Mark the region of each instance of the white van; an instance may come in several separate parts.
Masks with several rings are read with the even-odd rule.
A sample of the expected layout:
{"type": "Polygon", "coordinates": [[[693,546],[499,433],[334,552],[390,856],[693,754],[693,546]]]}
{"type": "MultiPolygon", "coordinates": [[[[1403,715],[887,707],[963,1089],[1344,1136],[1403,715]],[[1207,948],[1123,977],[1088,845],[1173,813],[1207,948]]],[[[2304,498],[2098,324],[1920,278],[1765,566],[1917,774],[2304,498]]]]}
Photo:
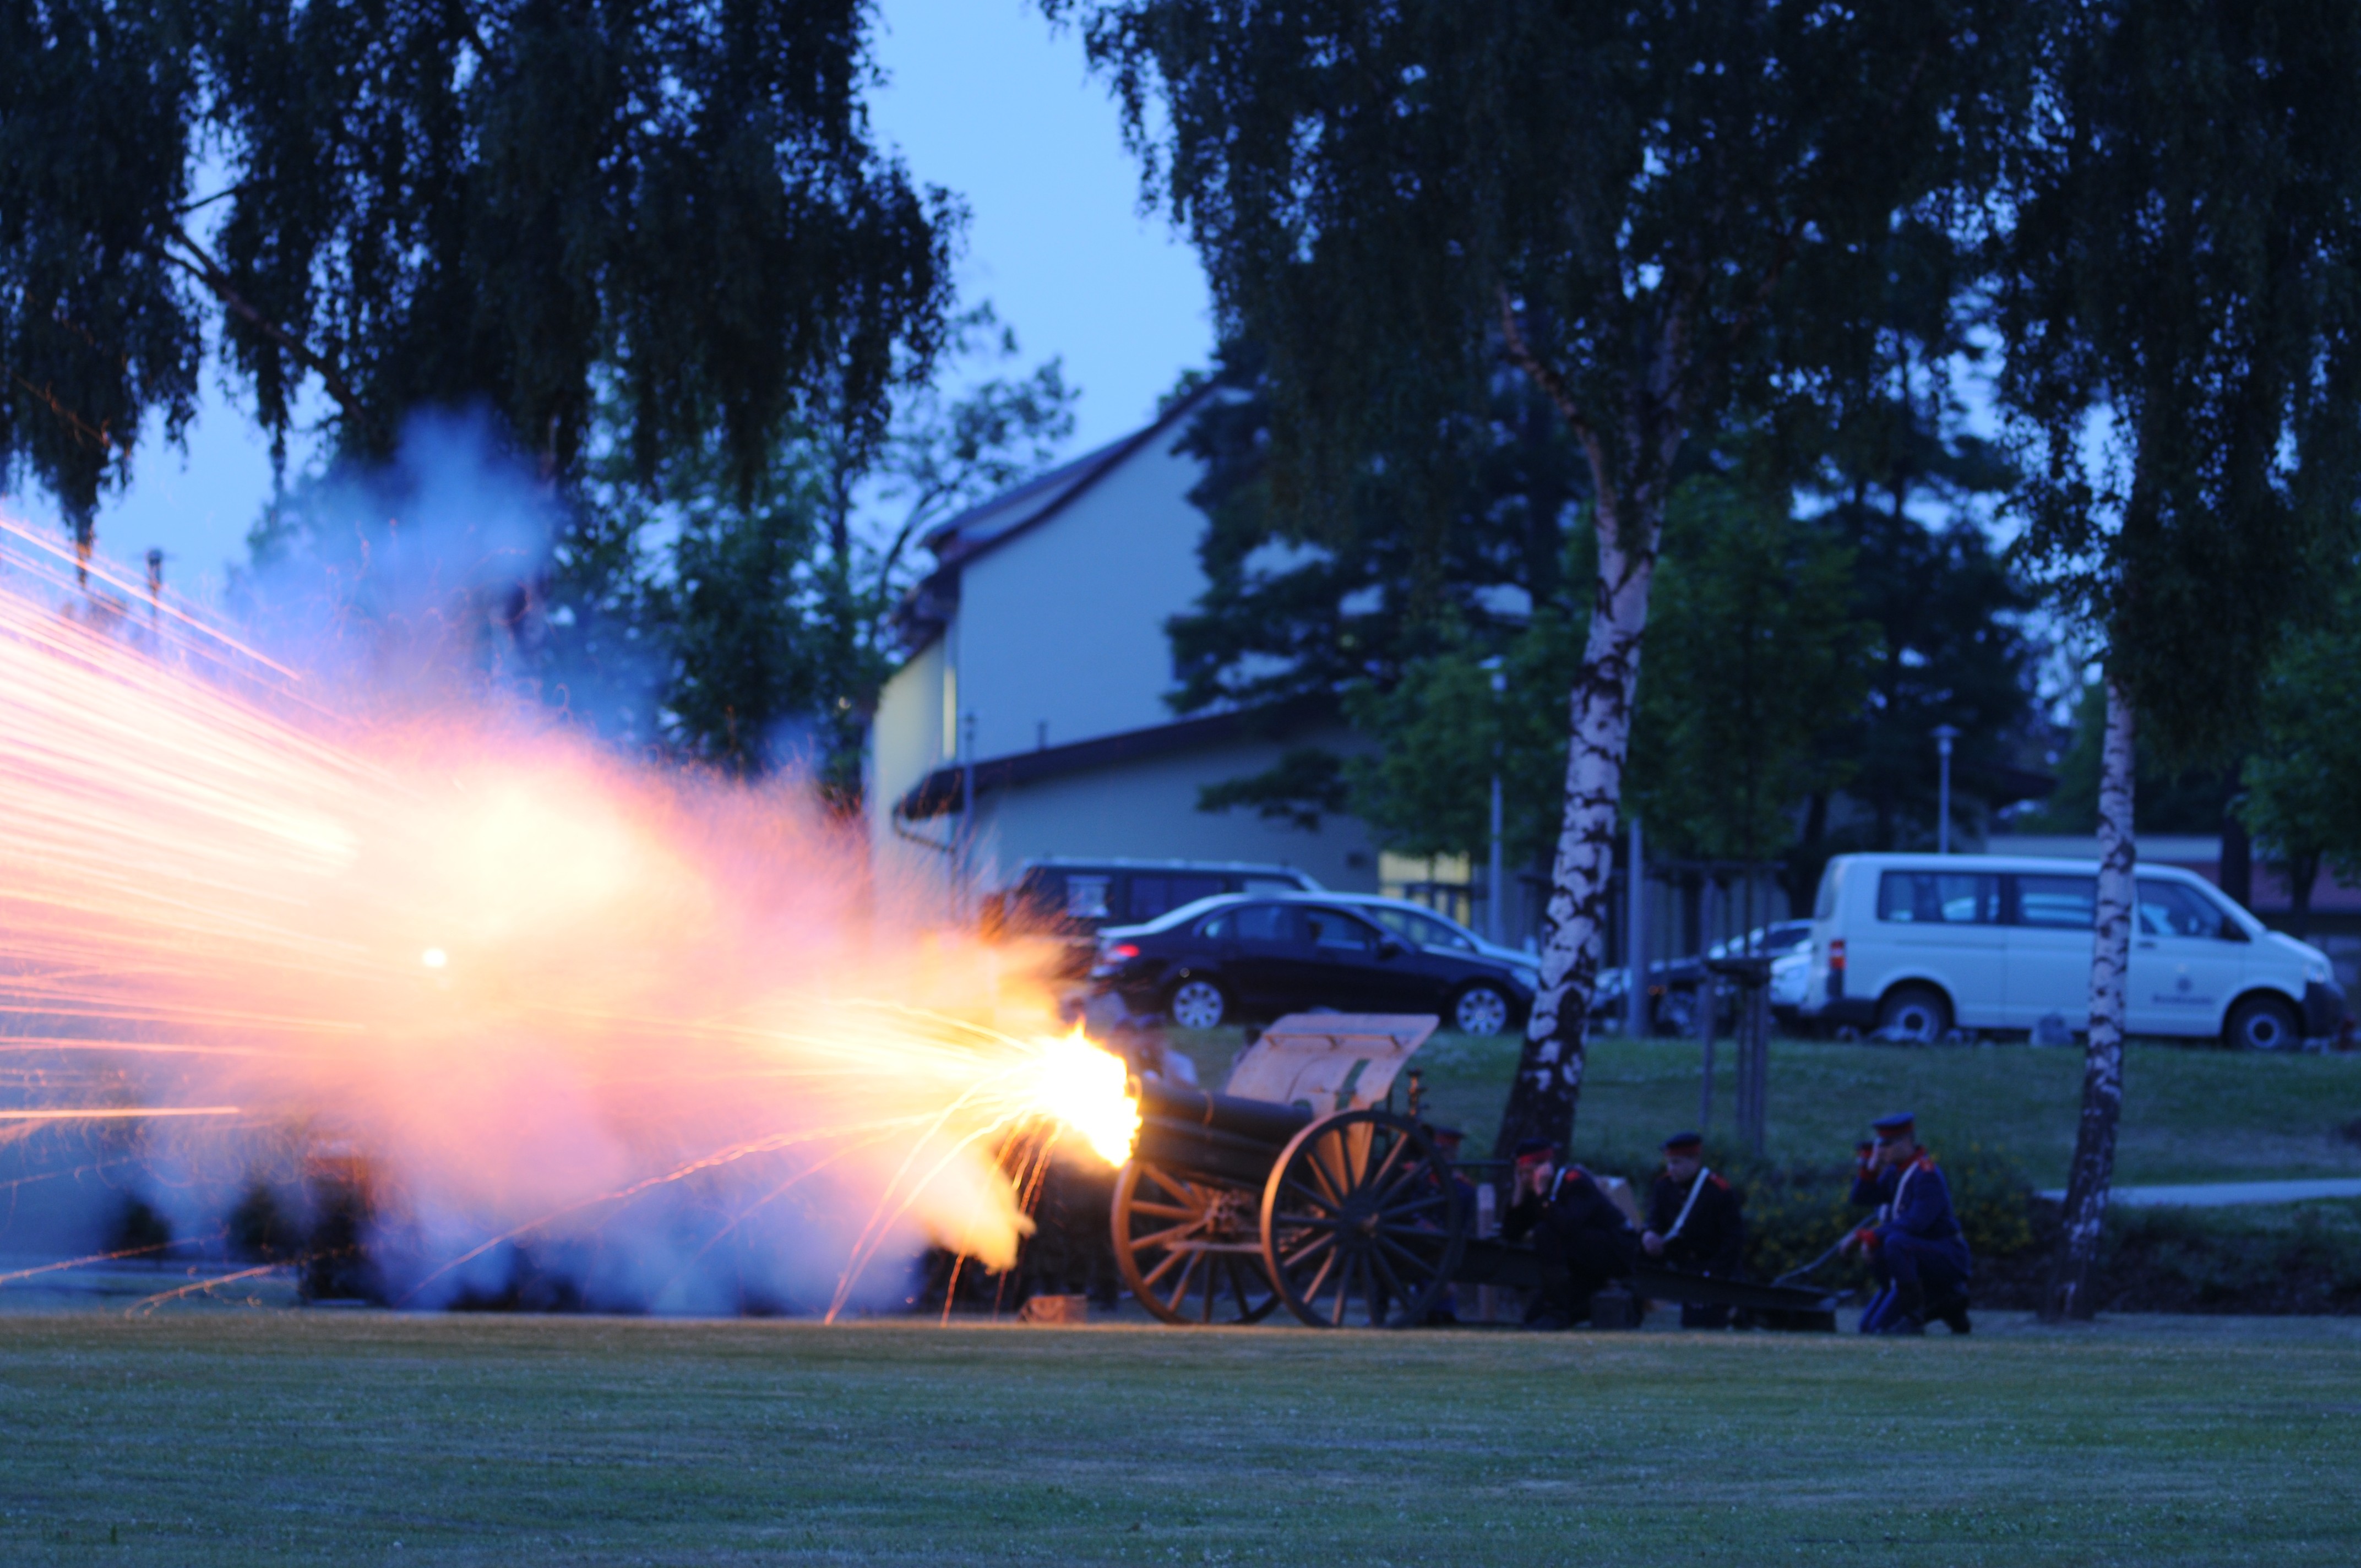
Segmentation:
{"type": "MultiPolygon", "coordinates": [[[[1831,860],[1818,886],[1814,913],[1811,968],[1800,1013],[1805,1019],[1932,1039],[1958,1027],[2033,1031],[2052,1016],[2075,1031],[2087,1027],[2097,866],[2095,862],[1963,855],[1855,854],[1831,860]]],[[[2131,1035],[2221,1037],[2235,1047],[2275,1050],[2336,1032],[2345,1002],[2323,952],[2265,927],[2202,878],[2177,867],[2139,867],[2127,994],[2127,1026],[2131,1035]]]]}

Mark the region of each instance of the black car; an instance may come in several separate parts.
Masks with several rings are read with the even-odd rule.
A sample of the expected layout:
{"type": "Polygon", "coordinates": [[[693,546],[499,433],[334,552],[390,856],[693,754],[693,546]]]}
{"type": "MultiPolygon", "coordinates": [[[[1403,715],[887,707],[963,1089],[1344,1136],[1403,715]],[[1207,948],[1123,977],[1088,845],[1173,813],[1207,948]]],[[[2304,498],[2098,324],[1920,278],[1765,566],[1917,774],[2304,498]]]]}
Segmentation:
{"type": "Polygon", "coordinates": [[[1161,1012],[1180,1026],[1196,1028],[1321,1007],[1356,1013],[1435,1014],[1466,1034],[1494,1035],[1522,1016],[1534,997],[1532,971],[1474,953],[1405,942],[1343,905],[1325,904],[1313,894],[1257,896],[1248,894],[1207,898],[1144,926],[1104,931],[1093,980],[1137,1013],[1161,1012]]]}
{"type": "Polygon", "coordinates": [[[1071,945],[1060,972],[1078,977],[1090,967],[1101,928],[1150,921],[1183,906],[1219,894],[1318,892],[1321,885],[1308,874],[1290,867],[1262,863],[1052,857],[1026,861],[1009,886],[984,903],[983,925],[987,934],[1048,937],[1071,945]]]}

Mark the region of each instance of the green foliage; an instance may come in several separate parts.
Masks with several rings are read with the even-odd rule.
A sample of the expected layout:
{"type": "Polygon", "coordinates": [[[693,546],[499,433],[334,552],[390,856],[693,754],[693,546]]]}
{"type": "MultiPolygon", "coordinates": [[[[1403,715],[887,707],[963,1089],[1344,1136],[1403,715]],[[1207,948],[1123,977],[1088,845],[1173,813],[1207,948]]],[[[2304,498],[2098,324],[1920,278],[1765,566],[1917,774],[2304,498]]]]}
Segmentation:
{"type": "MultiPolygon", "coordinates": [[[[2105,694],[2103,683],[2087,681],[2073,708],[2071,739],[2057,764],[2058,788],[2037,809],[2020,814],[2011,821],[2014,831],[2088,836],[2096,830],[2098,795],[2105,723],[2105,694]]],[[[2222,828],[2224,792],[2223,770],[2208,768],[2173,771],[2149,752],[2137,757],[2135,793],[2138,826],[2144,832],[2199,834],[2216,832],[2222,828]]]]}
{"type": "Polygon", "coordinates": [[[2282,862],[2315,867],[2323,857],[2345,883],[2361,882],[2361,589],[2348,585],[2338,613],[2323,625],[2297,633],[2280,652],[2263,687],[2257,749],[2243,772],[2247,792],[2240,810],[2257,841],[2282,862]]]}
{"type": "Polygon", "coordinates": [[[661,733],[672,751],[742,776],[760,773],[794,745],[780,729],[795,718],[808,722],[821,702],[829,674],[820,628],[805,610],[820,507],[815,477],[794,452],[779,455],[750,491],[741,491],[714,453],[699,462],[668,465],[660,496],[663,515],[678,530],[669,551],[669,572],[645,584],[642,620],[661,631],[673,661],[664,693],[661,733]]]}
{"type": "Polygon", "coordinates": [[[1853,618],[1852,554],[1828,527],[1796,519],[1789,507],[1719,480],[1692,480],[1677,492],[1666,516],[1666,560],[1654,589],[1628,795],[1662,851],[1686,856],[1759,859],[1784,850],[1795,832],[1792,806],[1799,797],[1842,784],[1848,770],[1825,744],[1859,709],[1866,691],[1873,630],[1853,618]]]}
{"type": "Polygon", "coordinates": [[[173,1240],[169,1222],[153,1207],[137,1195],[125,1194],[115,1211],[107,1239],[107,1251],[153,1254],[173,1240]]]}
{"type": "Polygon", "coordinates": [[[172,218],[188,204],[192,126],[203,112],[203,65],[192,49],[199,18],[184,5],[0,5],[0,479],[27,469],[60,496],[75,533],[85,541],[102,483],[122,477],[146,413],[161,411],[168,435],[177,440],[195,412],[203,334],[179,269],[153,242],[159,218],[172,218]]]}
{"type": "Polygon", "coordinates": [[[304,1239],[298,1220],[289,1212],[277,1190],[269,1182],[258,1179],[251,1182],[225,1219],[225,1238],[231,1256],[256,1262],[278,1262],[291,1259],[302,1251],[304,1239]]]}
{"type": "Polygon", "coordinates": [[[1522,311],[1521,357],[1588,446],[1595,477],[1636,527],[1632,549],[1651,549],[1663,486],[1685,431],[1710,427],[1727,400],[1768,402],[1865,348],[1861,303],[1881,297],[1896,222],[1964,175],[2006,83],[2015,5],[1954,3],[1795,15],[1751,7],[1651,9],[1587,3],[1542,7],[1464,5],[1457,0],[1273,7],[1247,0],[1059,0],[1052,14],[1081,13],[1093,58],[1112,74],[1151,180],[1203,253],[1224,319],[1268,355],[1274,490],[1282,509],[1307,518],[1343,519],[1374,454],[1416,477],[1439,443],[1414,437],[1473,419],[1499,367],[1504,309],[1522,311]]]}
{"type": "Polygon", "coordinates": [[[925,367],[940,337],[959,207],[941,191],[922,192],[872,142],[861,96],[870,80],[862,0],[666,0],[629,7],[556,6],[535,0],[413,6],[376,1],[73,0],[0,14],[0,346],[10,373],[0,411],[0,462],[25,464],[84,520],[104,479],[122,480],[142,414],[159,407],[176,430],[192,408],[200,339],[210,317],[263,428],[282,438],[307,383],[325,393],[340,452],[388,457],[414,410],[482,403],[546,474],[572,475],[611,383],[630,457],[644,479],[670,455],[717,442],[739,483],[752,486],[789,425],[822,408],[844,429],[882,431],[890,388],[925,367]]]}
{"type": "Polygon", "coordinates": [[[2361,1209],[2348,1203],[2321,1202],[2262,1210],[2196,1210],[2168,1207],[2111,1209],[2101,1255],[2101,1277],[2115,1310],[2309,1312],[2361,1310],[2361,1209]]]}
{"type": "MultiPolygon", "coordinates": [[[[1656,585],[1628,795],[1666,853],[1746,858],[1777,851],[1794,835],[1793,802],[1843,778],[1825,742],[1861,704],[1873,644],[1868,628],[1852,617],[1851,554],[1828,530],[1724,480],[1702,476],[1682,486],[1667,513],[1668,556],[1656,585]]],[[[1379,750],[1347,764],[1354,807],[1387,844],[1412,854],[1477,853],[1488,839],[1488,784],[1496,755],[1501,763],[1508,850],[1524,863],[1545,856],[1557,833],[1566,748],[1564,706],[1583,654],[1581,624],[1545,609],[1499,655],[1503,689],[1496,697],[1479,644],[1459,632],[1442,653],[1411,663],[1389,691],[1366,682],[1350,694],[1346,713],[1379,750]]],[[[1587,576],[1588,536],[1577,532],[1566,580],[1587,576]]]]}
{"type": "MultiPolygon", "coordinates": [[[[1756,1278],[1770,1279],[1810,1263],[1848,1233],[1867,1223],[1872,1213],[1849,1201],[1853,1176],[1850,1165],[1781,1165],[1723,1147],[1709,1151],[1708,1164],[1724,1175],[1742,1194],[1747,1228],[1747,1266],[1756,1278]]],[[[1961,1152],[1937,1155],[1971,1255],[1980,1261],[2019,1257],[2036,1247],[2032,1185],[2018,1166],[1977,1143],[1961,1152]]],[[[1863,1283],[1870,1276],[1863,1261],[1832,1260],[1811,1276],[1814,1283],[1863,1283]]]]}
{"type": "Polygon", "coordinates": [[[2291,612],[2317,591],[2351,514],[2361,372],[2360,119],[2351,112],[2352,82],[2361,75],[2361,11],[2304,0],[2231,5],[2088,0],[2049,7],[2044,114],[2027,121],[2007,194],[2008,231],[1997,253],[1997,325],[2008,347],[2003,393],[2029,429],[2023,554],[2046,575],[2059,602],[2104,636],[2110,672],[2132,696],[2144,740],[2174,767],[2226,760],[2250,738],[2261,679],[2291,612]]]}
{"type": "Polygon", "coordinates": [[[1580,455],[1541,395],[1520,380],[1502,377],[1488,390],[1487,419],[1428,432],[1356,477],[1340,513],[1313,517],[1288,499],[1270,458],[1276,411],[1261,354],[1235,342],[1224,347],[1220,380],[1241,395],[1213,401],[1193,420],[1182,445],[1206,464],[1205,477],[1191,497],[1209,520],[1199,554],[1209,585],[1196,608],[1169,623],[1180,687],[1170,700],[1177,712],[1336,699],[1363,682],[1389,689],[1414,660],[1444,651],[1456,636],[1509,637],[1532,609],[1587,610],[1577,577],[1569,590],[1566,526],[1587,487],[1580,455]],[[1394,477],[1404,463],[1427,473],[1413,494],[1394,477]],[[1438,464],[1449,468],[1450,493],[1433,496],[1438,464]]]}

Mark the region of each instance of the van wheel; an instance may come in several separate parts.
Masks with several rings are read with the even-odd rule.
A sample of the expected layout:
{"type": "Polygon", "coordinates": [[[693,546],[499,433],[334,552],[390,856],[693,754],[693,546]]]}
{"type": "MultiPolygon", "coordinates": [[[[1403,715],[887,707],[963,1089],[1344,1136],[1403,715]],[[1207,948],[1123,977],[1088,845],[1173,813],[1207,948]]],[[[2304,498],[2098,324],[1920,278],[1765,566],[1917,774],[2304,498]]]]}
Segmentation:
{"type": "Polygon", "coordinates": [[[1927,985],[1899,985],[1886,994],[1880,1004],[1878,1029],[1881,1036],[1930,1045],[1941,1039],[1952,1026],[1951,1007],[1942,992],[1927,985]]]}
{"type": "Polygon", "coordinates": [[[1458,1031],[1471,1036],[1488,1036],[1499,1034],[1509,1024],[1511,1009],[1507,998],[1497,987],[1478,982],[1462,992],[1453,1004],[1453,1021],[1458,1031]]]}
{"type": "Polygon", "coordinates": [[[1173,988],[1167,997],[1167,1013],[1173,1024],[1183,1028],[1208,1029],[1219,1026],[1228,1013],[1227,1000],[1220,987],[1210,981],[1193,979],[1184,981],[1173,988]]]}
{"type": "Polygon", "coordinates": [[[2270,1051],[2293,1049],[2301,1044],[2302,1026],[2292,1006],[2277,996],[2263,994],[2244,998],[2231,1011],[2224,1028],[2226,1042],[2232,1048],[2270,1051]]]}

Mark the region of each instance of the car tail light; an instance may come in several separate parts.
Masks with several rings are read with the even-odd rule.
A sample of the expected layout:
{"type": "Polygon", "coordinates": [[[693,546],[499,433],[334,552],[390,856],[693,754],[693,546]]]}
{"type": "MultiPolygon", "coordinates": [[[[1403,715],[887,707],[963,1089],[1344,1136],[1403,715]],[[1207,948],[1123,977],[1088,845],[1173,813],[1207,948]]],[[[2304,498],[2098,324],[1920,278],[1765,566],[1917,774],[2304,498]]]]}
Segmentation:
{"type": "Polygon", "coordinates": [[[1843,972],[1846,967],[1846,944],[1844,938],[1835,938],[1830,941],[1828,948],[1828,968],[1831,972],[1843,972]]]}
{"type": "Polygon", "coordinates": [[[1103,961],[1112,963],[1127,961],[1139,957],[1139,948],[1134,944],[1126,942],[1110,945],[1103,949],[1101,956],[1103,961]]]}

